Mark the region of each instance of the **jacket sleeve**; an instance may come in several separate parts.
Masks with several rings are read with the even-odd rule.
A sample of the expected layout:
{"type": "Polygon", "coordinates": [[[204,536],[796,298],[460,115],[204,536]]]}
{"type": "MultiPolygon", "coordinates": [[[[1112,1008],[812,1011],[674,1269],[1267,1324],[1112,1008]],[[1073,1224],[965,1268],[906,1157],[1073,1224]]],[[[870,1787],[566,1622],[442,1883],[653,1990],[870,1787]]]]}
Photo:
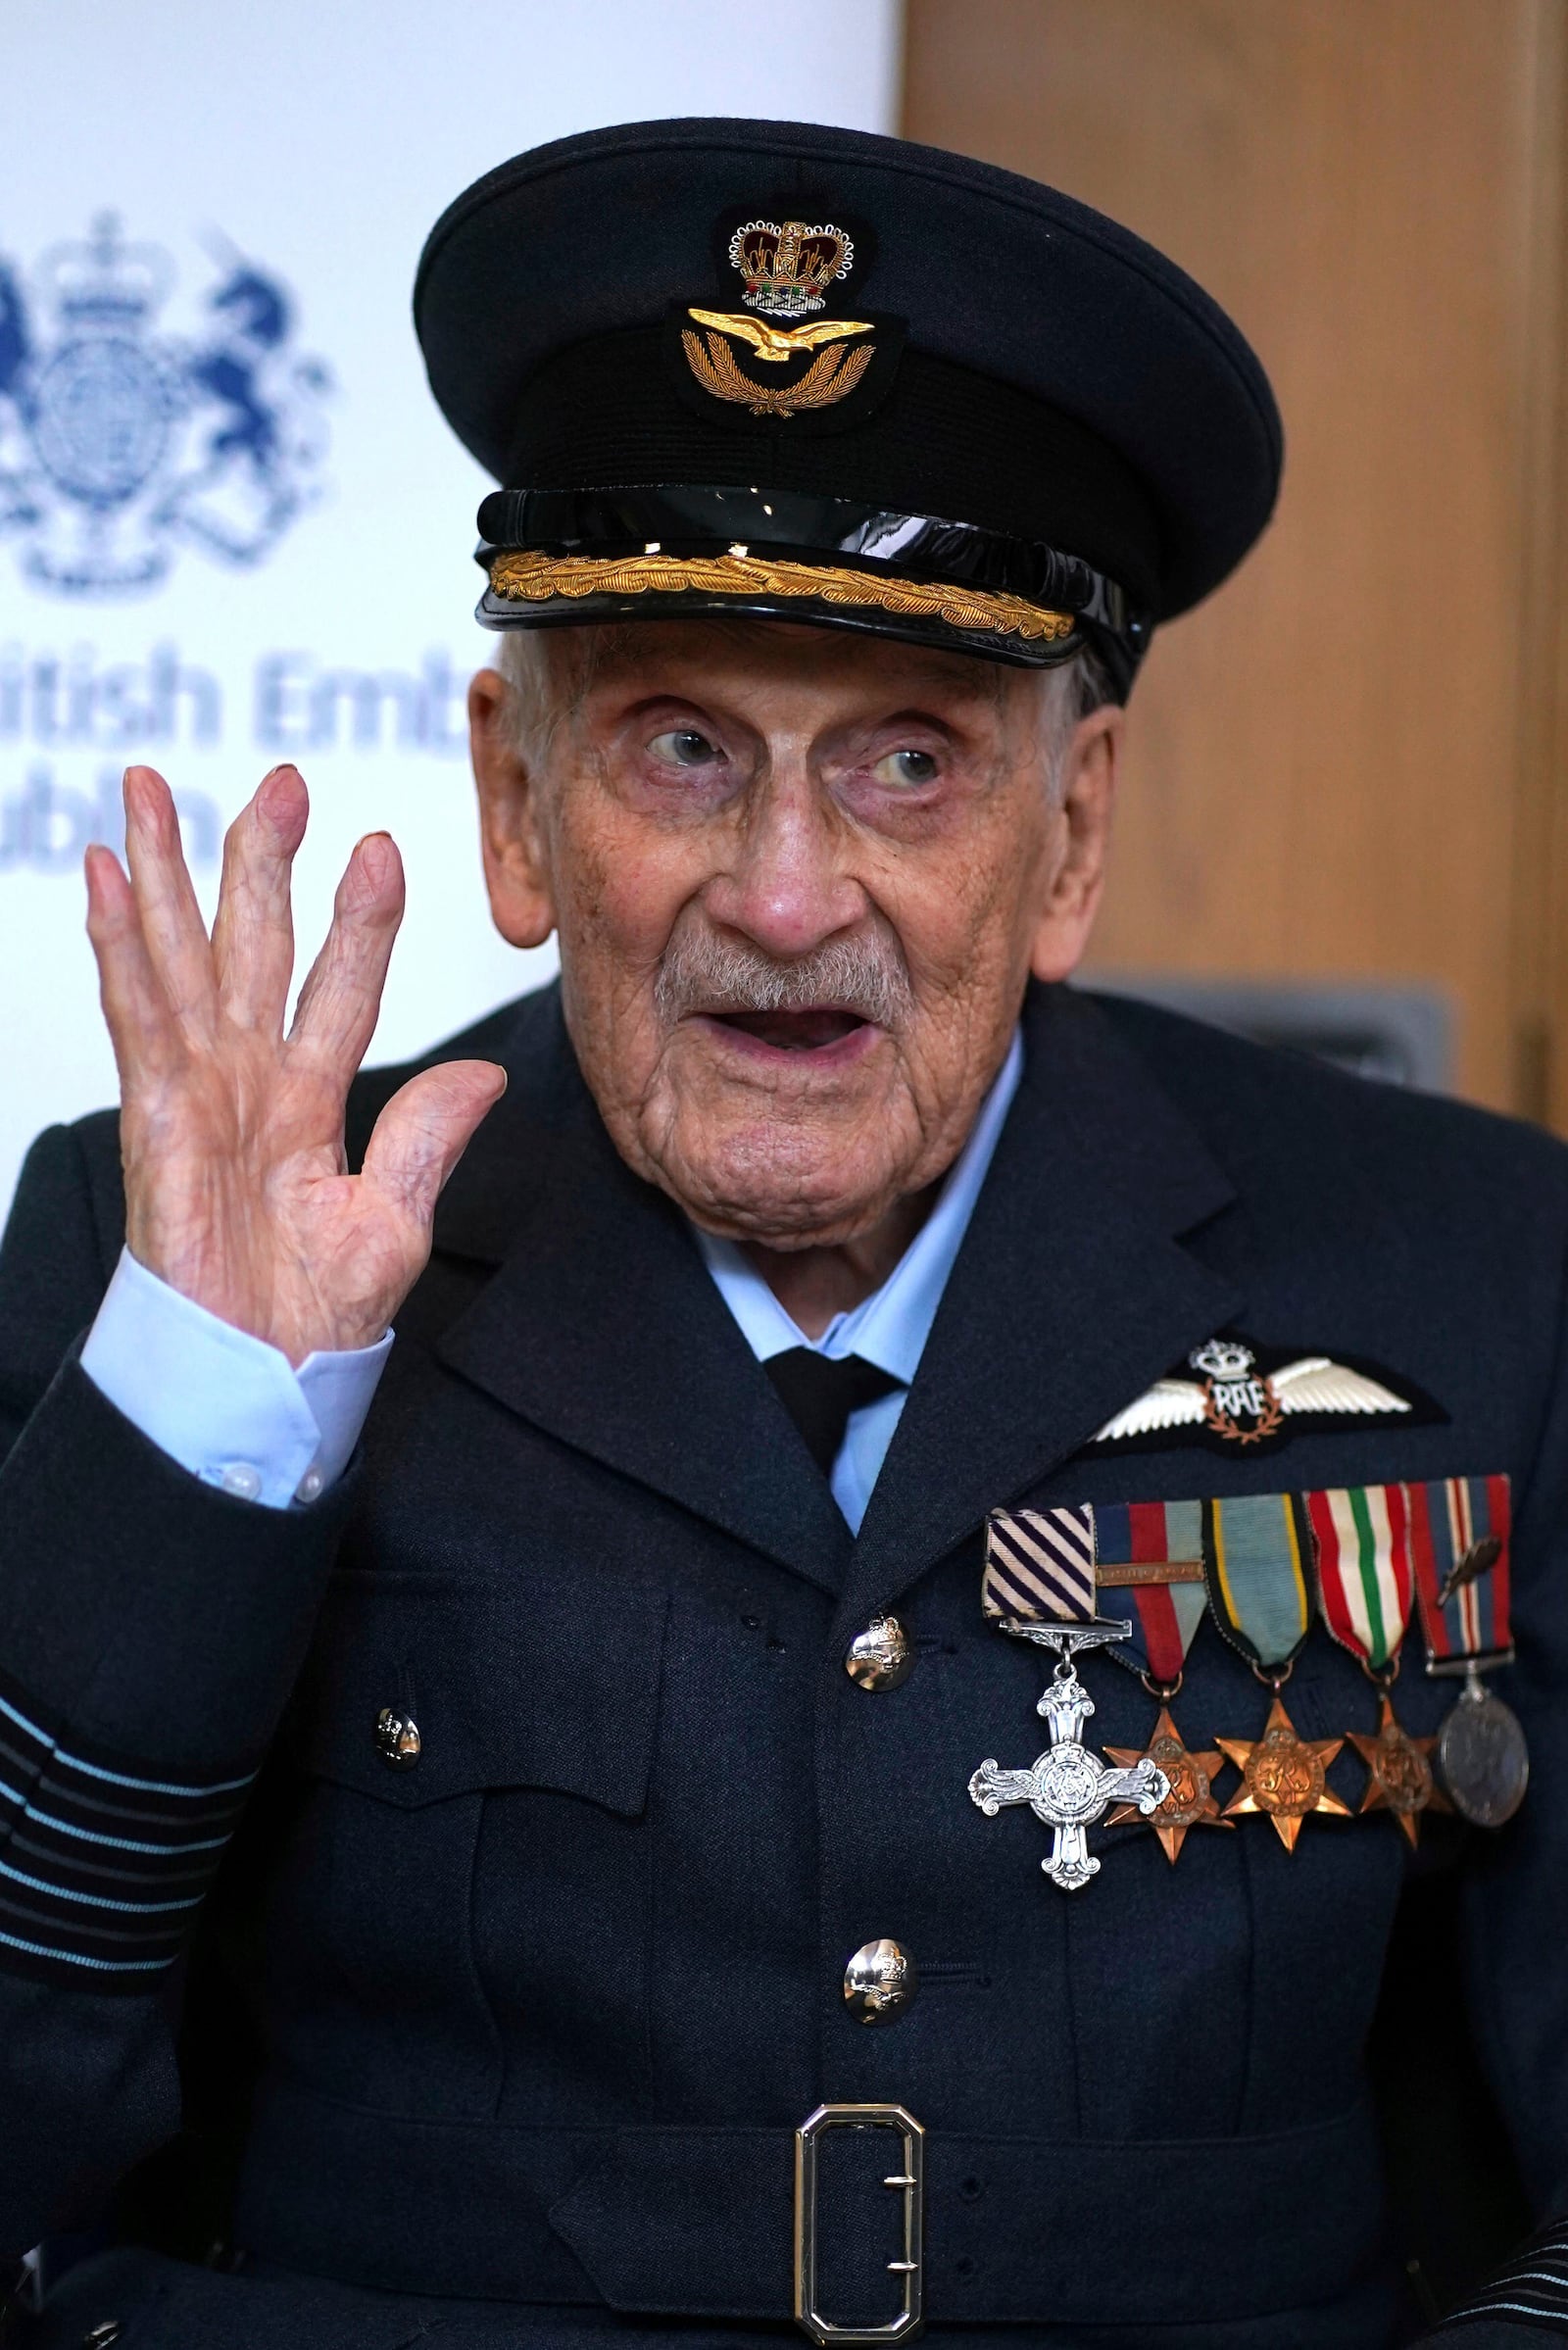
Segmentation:
{"type": "Polygon", "coordinates": [[[76,1357],[120,1247],[111,1139],[88,1130],[51,1129],[29,1154],[0,1252],[0,2262],[58,2230],[88,2225],[115,2179],[179,2127],[175,2049],[181,1952],[298,1671],[347,1507],[350,1479],[311,1508],[266,1509],[190,1476],[132,1427],[83,1375],[76,1357]]]}
{"type": "Polygon", "coordinates": [[[1546,2333],[1568,2337],[1568,1310],[1560,1314],[1555,1374],[1536,1442],[1532,1472],[1517,1498],[1511,1545],[1511,1620],[1518,1661],[1488,1684],[1519,1716],[1530,1749],[1530,1781],[1525,1800],[1512,1822],[1500,1832],[1474,1831],[1462,1893],[1462,1954],[1471,2032],[1512,2141],[1538,2231],[1431,2338],[1445,2350],[1528,2350],[1546,2333]]]}

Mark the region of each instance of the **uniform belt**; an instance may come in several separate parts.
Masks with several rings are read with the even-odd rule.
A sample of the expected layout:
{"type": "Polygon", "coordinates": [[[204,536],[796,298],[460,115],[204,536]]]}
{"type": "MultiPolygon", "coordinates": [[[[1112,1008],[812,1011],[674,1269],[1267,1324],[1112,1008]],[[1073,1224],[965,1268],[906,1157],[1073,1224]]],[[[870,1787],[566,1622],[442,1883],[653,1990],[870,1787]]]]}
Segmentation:
{"type": "MultiPolygon", "coordinates": [[[[528,2302],[596,2303],[640,2314],[787,2320],[793,2309],[794,2130],[689,2126],[573,2130],[410,2118],[347,2106],[296,2088],[271,2087],[258,2100],[236,2213],[236,2241],[286,2266],[389,2290],[528,2302]]],[[[936,2322],[1070,2322],[1130,2325],[1242,2319],[1330,2300],[1371,2273],[1385,2250],[1376,2124],[1366,2106],[1325,2123],[1279,2132],[1188,2141],[1058,2141],[925,2132],[924,2314],[936,2322]]],[[[863,2138],[862,2177],[840,2166],[830,2186],[840,2226],[858,2197],[868,2222],[886,2220],[887,2142],[879,2130],[863,2138]]]]}

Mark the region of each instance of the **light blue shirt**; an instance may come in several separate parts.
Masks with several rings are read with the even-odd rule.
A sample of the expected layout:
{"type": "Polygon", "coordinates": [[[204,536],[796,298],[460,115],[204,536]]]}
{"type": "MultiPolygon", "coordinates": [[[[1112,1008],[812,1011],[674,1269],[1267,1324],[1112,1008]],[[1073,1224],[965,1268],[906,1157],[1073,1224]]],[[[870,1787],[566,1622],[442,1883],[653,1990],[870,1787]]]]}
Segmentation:
{"type": "MultiPolygon", "coordinates": [[[[82,1368],[115,1406],[160,1448],[187,1470],[238,1497],[273,1507],[312,1503],[340,1476],[353,1452],[392,1344],[392,1332],[370,1348],[315,1353],[296,1370],[277,1348],[223,1322],[163,1282],[124,1250],[83,1348],[82,1368]]],[[[852,1415],[830,1479],[835,1498],[853,1529],[858,1530],[1022,1071],[1022,1041],[1017,1034],[926,1223],[883,1285],[850,1313],[838,1315],[816,1341],[807,1339],[736,1245],[698,1234],[701,1252],[758,1361],[803,1345],[835,1359],[855,1352],[905,1384],[852,1415]]]]}
{"type": "Polygon", "coordinates": [[[834,1360],[857,1354],[904,1383],[899,1388],[851,1414],[830,1479],[834,1498],[858,1534],[901,1414],[1022,1072],[1022,1041],[1016,1031],[1003,1064],[984,1101],[965,1146],[951,1169],[928,1218],[886,1281],[851,1312],[836,1315],[817,1340],[808,1339],[737,1244],[697,1233],[704,1258],[755,1356],[760,1362],[802,1346],[834,1360]]]}
{"type": "Polygon", "coordinates": [[[236,1496],[275,1507],[312,1502],[341,1475],[352,1454],[393,1341],[390,1330],[373,1347],[314,1353],[296,1370],[280,1350],[218,1318],[150,1272],[124,1249],[82,1350],[81,1367],[113,1404],[158,1446],[191,1473],[236,1496]]]}

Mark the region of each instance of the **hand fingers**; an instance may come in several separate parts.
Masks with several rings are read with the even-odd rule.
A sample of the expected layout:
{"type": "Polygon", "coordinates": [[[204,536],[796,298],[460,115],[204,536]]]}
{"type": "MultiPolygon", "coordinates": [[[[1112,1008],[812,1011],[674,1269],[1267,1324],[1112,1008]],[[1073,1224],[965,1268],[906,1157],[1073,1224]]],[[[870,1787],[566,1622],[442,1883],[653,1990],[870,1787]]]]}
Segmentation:
{"type": "Polygon", "coordinates": [[[480,1122],[506,1090],[506,1072],[495,1064],[478,1060],[441,1064],[410,1080],[383,1108],[367,1149],[363,1178],[427,1232],[440,1194],[480,1122]]]}
{"type": "Polygon", "coordinates": [[[210,1019],[215,1004],[214,977],[210,945],[184,858],[176,811],[167,782],[151,767],[131,766],[125,772],[126,856],[147,952],[177,1018],[201,1023],[210,1019]]]}
{"type": "Polygon", "coordinates": [[[181,1056],[183,1047],[169,1000],[148,953],[135,894],[116,856],[107,848],[97,844],[87,851],[84,865],[88,902],[87,929],[99,970],[101,1000],[124,1094],[128,1097],[139,1079],[162,1074],[181,1056]]]}
{"type": "Polygon", "coordinates": [[[405,905],[402,860],[389,835],[378,833],[367,836],[356,847],[337,890],[328,935],[302,988],[290,1033],[291,1048],[320,1062],[345,1089],[358,1069],[373,1034],[388,964],[405,905]]]}
{"type": "Polygon", "coordinates": [[[306,828],[310,805],[302,777],[290,764],[271,770],[225,835],[218,910],[212,937],[212,955],[222,1008],[239,1026],[281,1033],[293,961],[291,867],[306,828]]]}

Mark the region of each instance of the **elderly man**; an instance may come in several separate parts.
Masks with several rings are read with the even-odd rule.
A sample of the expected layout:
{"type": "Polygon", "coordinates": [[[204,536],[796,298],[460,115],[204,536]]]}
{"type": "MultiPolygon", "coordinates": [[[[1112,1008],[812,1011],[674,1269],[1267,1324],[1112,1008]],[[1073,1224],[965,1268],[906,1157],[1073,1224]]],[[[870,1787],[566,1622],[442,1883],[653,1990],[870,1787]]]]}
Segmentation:
{"type": "MultiPolygon", "coordinates": [[[[519,948],[560,937],[562,979],[408,1070],[360,1075],[403,902],[392,841],[361,842],[290,1023],[289,872],[308,821],[301,776],[274,769],[231,829],[213,934],[200,921],[164,781],[126,776],[127,873],[100,848],[86,881],[122,1108],[37,1144],[0,1266],[0,1379],[11,1447],[0,1481],[0,2248],[31,2259],[13,2323],[44,2346],[653,2345],[907,2339],[1186,2350],[1363,2350],[1407,2339],[1464,2285],[1443,2263],[1488,2218],[1548,2221],[1568,2203],[1568,1980],[1562,1975],[1568,1432],[1559,1367],[1568,1163],[1547,1139],[1067,989],[1101,895],[1127,692],[1152,628],[1212,588],[1264,526],[1278,481],[1278,422],[1257,362],[1205,295],[1140,242],[1049,189],[899,142],[774,123],[686,122],[600,132],[517,159],[459,199],[426,248],[416,310],[436,397],[503,485],[482,508],[483,618],[506,634],[470,699],[485,874],[495,922],[519,948]],[[1436,2148],[1460,2224],[1399,2185],[1412,2137],[1436,2148]],[[1513,2146],[1466,2137],[1475,2045],[1513,2146]],[[1390,2214],[1369,2073],[1398,2158],[1390,2214]]],[[[1473,2301],[1455,2341],[1524,2340],[1568,2308],[1551,2229],[1473,2301]]]]}

